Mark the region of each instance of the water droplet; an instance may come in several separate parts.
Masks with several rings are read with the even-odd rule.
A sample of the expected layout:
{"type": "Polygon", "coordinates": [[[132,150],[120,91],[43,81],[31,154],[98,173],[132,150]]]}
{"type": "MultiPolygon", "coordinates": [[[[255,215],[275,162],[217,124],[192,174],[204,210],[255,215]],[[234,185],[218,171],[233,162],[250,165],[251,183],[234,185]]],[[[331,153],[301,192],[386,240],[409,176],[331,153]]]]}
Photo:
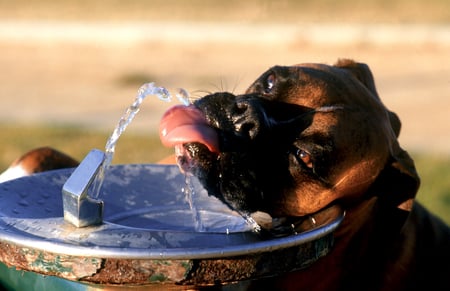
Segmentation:
{"type": "Polygon", "coordinates": [[[191,104],[190,99],[190,95],[188,91],[182,88],[178,88],[178,94],[177,92],[176,96],[181,103],[186,106],[190,105],[191,104]]]}
{"type": "Polygon", "coordinates": [[[262,231],[261,230],[261,226],[249,215],[244,213],[240,213],[243,218],[244,218],[247,223],[248,224],[252,227],[253,231],[258,232],[262,231]]]}
{"type": "Polygon", "coordinates": [[[172,98],[171,94],[170,93],[167,89],[163,87],[158,87],[154,94],[161,100],[163,101],[170,102],[172,98]]]}

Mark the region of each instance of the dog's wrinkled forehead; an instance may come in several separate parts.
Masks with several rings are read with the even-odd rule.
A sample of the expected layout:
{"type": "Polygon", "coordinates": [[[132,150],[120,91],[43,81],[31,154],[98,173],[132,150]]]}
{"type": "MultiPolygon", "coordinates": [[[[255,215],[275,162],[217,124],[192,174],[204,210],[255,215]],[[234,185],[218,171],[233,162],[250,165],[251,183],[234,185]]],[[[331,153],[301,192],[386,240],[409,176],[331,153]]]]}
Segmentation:
{"type": "Polygon", "coordinates": [[[350,104],[354,106],[371,107],[382,107],[383,111],[385,106],[382,106],[376,92],[372,92],[371,84],[366,84],[360,80],[350,71],[344,68],[319,64],[302,64],[293,66],[274,66],[258,78],[247,90],[246,94],[257,93],[262,97],[271,100],[275,99],[282,102],[291,103],[311,108],[316,108],[336,104],[350,104]]]}

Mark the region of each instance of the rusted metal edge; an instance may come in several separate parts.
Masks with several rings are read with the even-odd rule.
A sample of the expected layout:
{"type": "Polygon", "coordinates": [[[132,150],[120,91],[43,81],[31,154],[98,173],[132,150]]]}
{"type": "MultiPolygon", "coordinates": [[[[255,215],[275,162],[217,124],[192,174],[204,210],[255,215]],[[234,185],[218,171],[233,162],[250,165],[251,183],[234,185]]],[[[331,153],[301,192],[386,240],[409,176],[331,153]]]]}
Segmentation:
{"type": "Polygon", "coordinates": [[[222,284],[271,276],[305,268],[330,251],[333,244],[333,235],[329,234],[317,240],[298,246],[257,254],[217,259],[156,260],[123,259],[80,257],[53,253],[49,251],[36,250],[3,242],[0,242],[0,261],[9,266],[24,270],[46,275],[56,276],[74,281],[79,281],[98,284],[138,285],[171,283],[200,286],[222,284]]]}

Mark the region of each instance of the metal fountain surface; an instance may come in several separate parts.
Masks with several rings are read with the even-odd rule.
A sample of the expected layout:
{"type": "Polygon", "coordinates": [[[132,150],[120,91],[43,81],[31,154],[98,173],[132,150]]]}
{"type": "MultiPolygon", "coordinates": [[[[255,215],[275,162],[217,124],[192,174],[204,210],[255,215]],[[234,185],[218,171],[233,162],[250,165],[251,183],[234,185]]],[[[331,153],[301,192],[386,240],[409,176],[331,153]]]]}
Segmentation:
{"type": "Polygon", "coordinates": [[[197,215],[193,215],[188,203],[180,189],[185,183],[185,178],[176,166],[143,164],[111,166],[104,182],[103,201],[93,200],[86,195],[92,178],[87,173],[94,175],[101,161],[101,152],[94,151],[90,153],[78,168],[52,171],[10,181],[0,184],[0,198],[3,206],[0,212],[0,260],[7,265],[34,272],[93,283],[127,284],[172,283],[206,285],[251,279],[293,270],[305,267],[327,253],[332,245],[332,233],[342,220],[343,213],[334,209],[323,222],[316,217],[317,225],[307,232],[280,238],[264,239],[254,232],[240,215],[230,210],[216,198],[209,197],[198,181],[192,179],[197,215]],[[284,260],[284,264],[277,264],[273,257],[284,260]],[[196,216],[201,218],[201,228],[195,220],[196,216]],[[221,272],[222,268],[230,268],[232,272],[221,272]]]}

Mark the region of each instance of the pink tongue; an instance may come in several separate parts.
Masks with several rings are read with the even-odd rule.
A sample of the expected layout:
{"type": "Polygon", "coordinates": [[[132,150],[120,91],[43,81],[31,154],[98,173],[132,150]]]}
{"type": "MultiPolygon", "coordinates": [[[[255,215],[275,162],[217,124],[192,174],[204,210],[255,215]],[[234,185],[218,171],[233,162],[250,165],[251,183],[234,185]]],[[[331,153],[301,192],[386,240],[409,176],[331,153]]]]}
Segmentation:
{"type": "Polygon", "coordinates": [[[219,144],[217,132],[208,124],[203,113],[198,109],[193,106],[178,105],[171,108],[165,113],[160,122],[159,131],[161,140],[164,145],[170,147],[192,142],[198,142],[203,144],[212,152],[219,153],[219,144]]]}

